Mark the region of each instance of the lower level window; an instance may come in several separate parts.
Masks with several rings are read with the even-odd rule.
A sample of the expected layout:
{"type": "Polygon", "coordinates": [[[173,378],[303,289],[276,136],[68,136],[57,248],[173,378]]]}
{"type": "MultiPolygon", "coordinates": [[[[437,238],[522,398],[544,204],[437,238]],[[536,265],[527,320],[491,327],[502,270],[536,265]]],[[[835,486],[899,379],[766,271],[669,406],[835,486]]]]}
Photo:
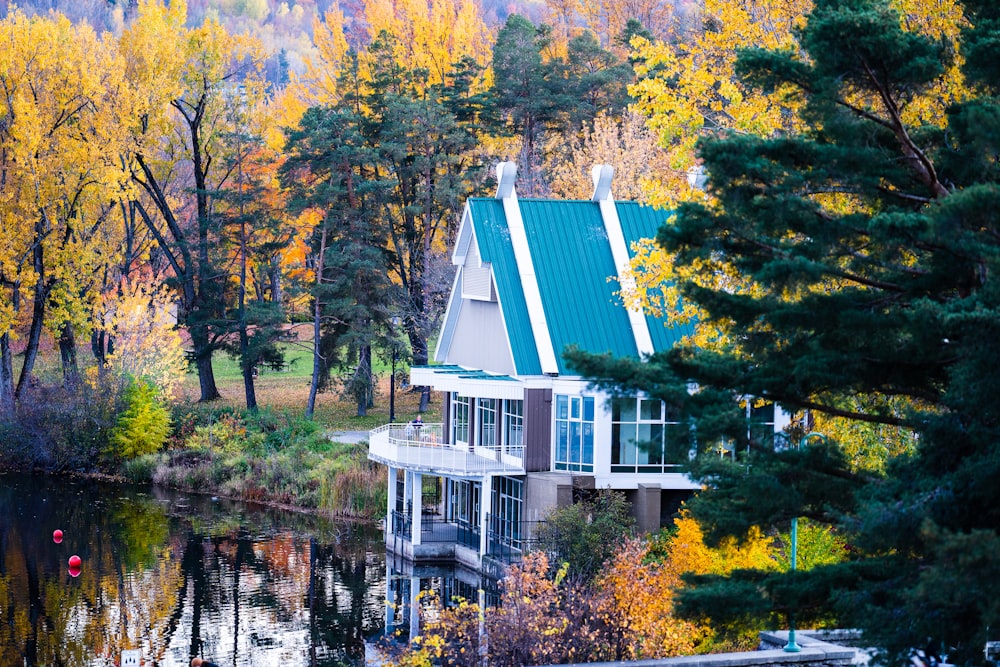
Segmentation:
{"type": "Polygon", "coordinates": [[[627,473],[662,472],[669,471],[688,459],[689,445],[686,426],[669,414],[662,401],[631,397],[611,399],[612,425],[612,472],[627,473]]]}
{"type": "Polygon", "coordinates": [[[494,479],[495,487],[491,509],[492,513],[490,525],[491,539],[499,541],[506,544],[519,543],[521,519],[523,500],[523,481],[509,477],[498,477],[494,479]]]}
{"type": "Polygon", "coordinates": [[[576,396],[556,395],[555,400],[556,411],[555,456],[555,469],[573,471],[592,472],[594,460],[594,398],[586,396],[576,396]]]}

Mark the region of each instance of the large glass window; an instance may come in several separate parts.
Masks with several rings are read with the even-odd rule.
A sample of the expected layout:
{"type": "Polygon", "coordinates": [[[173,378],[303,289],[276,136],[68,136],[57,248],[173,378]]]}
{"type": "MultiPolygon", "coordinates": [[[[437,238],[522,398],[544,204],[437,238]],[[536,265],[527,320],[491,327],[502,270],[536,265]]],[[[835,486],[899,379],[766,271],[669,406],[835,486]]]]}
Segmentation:
{"type": "Polygon", "coordinates": [[[748,439],[751,448],[758,446],[774,449],[775,444],[775,407],[773,403],[768,403],[756,406],[752,400],[748,400],[746,410],[748,429],[748,439]]]}
{"type": "Polygon", "coordinates": [[[688,458],[689,446],[685,426],[669,413],[662,401],[642,398],[629,397],[611,399],[612,427],[612,472],[630,473],[670,471],[688,458]]]}
{"type": "Polygon", "coordinates": [[[503,429],[504,437],[504,451],[508,454],[523,459],[523,400],[505,400],[504,405],[503,429]]]}
{"type": "Polygon", "coordinates": [[[452,443],[468,444],[469,440],[469,427],[470,405],[469,398],[453,392],[451,402],[451,421],[452,443]]]}
{"type": "Polygon", "coordinates": [[[450,501],[449,517],[451,521],[478,525],[479,519],[479,499],[481,487],[480,483],[466,480],[448,480],[450,501]]]}
{"type": "Polygon", "coordinates": [[[497,428],[497,421],[498,403],[498,399],[478,398],[476,402],[477,406],[477,420],[478,440],[476,445],[493,449],[499,448],[497,428]]]}
{"type": "Polygon", "coordinates": [[[556,395],[555,469],[588,472],[593,472],[594,424],[594,398],[586,396],[574,396],[556,395]]]}
{"type": "Polygon", "coordinates": [[[489,553],[504,560],[521,552],[522,548],[521,540],[522,536],[521,525],[523,489],[522,481],[508,477],[496,477],[494,481],[494,487],[489,524],[489,553]]]}

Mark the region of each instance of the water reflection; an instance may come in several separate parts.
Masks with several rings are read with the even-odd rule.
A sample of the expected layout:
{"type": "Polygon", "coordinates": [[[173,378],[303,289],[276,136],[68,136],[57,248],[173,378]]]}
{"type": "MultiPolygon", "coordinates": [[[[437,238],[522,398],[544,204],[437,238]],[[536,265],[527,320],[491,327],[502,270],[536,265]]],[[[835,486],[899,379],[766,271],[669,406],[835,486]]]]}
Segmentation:
{"type": "Polygon", "coordinates": [[[482,608],[499,605],[500,587],[497,577],[473,571],[456,564],[445,565],[423,564],[417,565],[389,554],[387,561],[386,588],[385,635],[395,641],[404,641],[419,634],[421,623],[436,616],[439,601],[447,607],[462,599],[476,603],[482,608]],[[417,614],[411,613],[417,600],[417,614]]]}
{"type": "Polygon", "coordinates": [[[338,523],[311,516],[164,491],[97,484],[93,482],[0,474],[0,665],[117,665],[122,649],[140,649],[143,665],[181,666],[198,654],[226,666],[362,664],[366,639],[380,635],[385,615],[386,569],[381,533],[372,527],[338,523]],[[70,576],[67,559],[76,553],[83,560],[78,577],[70,576]],[[53,542],[53,530],[64,530],[62,543],[53,542]]]}

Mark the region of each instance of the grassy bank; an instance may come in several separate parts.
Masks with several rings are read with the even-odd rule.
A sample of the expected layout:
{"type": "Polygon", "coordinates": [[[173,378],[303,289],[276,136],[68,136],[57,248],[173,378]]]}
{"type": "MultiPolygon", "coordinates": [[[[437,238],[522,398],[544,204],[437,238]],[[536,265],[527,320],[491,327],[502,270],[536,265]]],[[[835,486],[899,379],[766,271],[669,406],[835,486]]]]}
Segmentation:
{"type": "MultiPolygon", "coordinates": [[[[216,355],[213,365],[221,398],[208,404],[197,403],[199,381],[193,372],[186,377],[174,412],[172,444],[166,451],[127,463],[122,472],[131,479],[143,479],[177,488],[254,501],[268,502],[343,515],[376,518],[384,515],[386,504],[386,469],[367,460],[367,445],[336,442],[336,432],[366,431],[388,422],[390,406],[389,368],[376,360],[375,371],[380,377],[374,406],[369,407],[365,416],[357,416],[357,406],[334,392],[319,394],[313,421],[304,420],[312,362],[307,339],[285,346],[287,368],[277,371],[264,368],[254,382],[258,401],[262,408],[256,416],[245,412],[243,383],[238,363],[226,355],[216,355]]],[[[417,414],[419,394],[397,387],[395,394],[396,421],[407,421],[417,414]]],[[[432,411],[441,407],[435,402],[432,411]]]]}
{"type": "Polygon", "coordinates": [[[184,413],[176,427],[171,445],[163,451],[138,457],[123,463],[121,473],[132,481],[149,482],[185,490],[356,517],[376,518],[385,513],[386,487],[385,469],[368,461],[366,444],[338,443],[331,439],[323,426],[286,411],[262,410],[255,414],[214,405],[184,413]]]}
{"type": "MultiPolygon", "coordinates": [[[[190,491],[358,517],[378,518],[385,513],[385,469],[367,461],[367,445],[336,442],[336,432],[365,431],[390,421],[389,369],[377,362],[375,370],[380,378],[375,400],[365,416],[357,416],[357,407],[334,392],[319,394],[313,421],[304,418],[312,366],[308,339],[286,344],[287,367],[279,371],[263,369],[255,381],[259,411],[252,415],[244,409],[244,389],[238,363],[224,354],[216,354],[213,364],[221,399],[207,403],[198,403],[198,376],[188,373],[170,406],[169,434],[163,446],[143,455],[108,455],[107,442],[126,406],[104,387],[83,387],[69,392],[59,384],[58,354],[50,352],[42,356],[38,376],[43,379],[37,396],[19,406],[17,415],[1,424],[0,464],[59,472],[106,473],[138,482],[150,482],[190,491]]],[[[420,395],[397,387],[395,394],[396,421],[406,421],[416,415],[420,395]]],[[[433,403],[428,418],[434,420],[441,405],[433,403]]]]}

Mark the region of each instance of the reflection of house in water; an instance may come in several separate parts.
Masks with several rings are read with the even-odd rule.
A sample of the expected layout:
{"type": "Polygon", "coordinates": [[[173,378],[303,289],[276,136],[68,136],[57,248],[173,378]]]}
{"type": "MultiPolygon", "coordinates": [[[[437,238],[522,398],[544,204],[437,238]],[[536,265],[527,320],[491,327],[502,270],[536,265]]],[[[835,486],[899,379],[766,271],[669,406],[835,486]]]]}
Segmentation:
{"type": "Polygon", "coordinates": [[[477,603],[482,607],[496,605],[498,600],[497,580],[458,564],[452,563],[426,563],[416,564],[412,561],[400,558],[386,558],[386,611],[385,634],[400,639],[416,636],[419,632],[419,622],[435,612],[434,598],[448,606],[459,598],[477,603]],[[420,614],[412,614],[414,600],[420,605],[420,614]]]}
{"type": "MultiPolygon", "coordinates": [[[[537,524],[553,508],[570,504],[581,491],[610,488],[627,494],[640,530],[657,530],[696,487],[679,468],[689,458],[689,424],[676,417],[664,403],[641,396],[608,397],[570,369],[561,355],[570,344],[589,352],[636,358],[671,348],[687,330],[625,306],[616,293],[630,278],[620,271],[630,263],[637,240],[654,238],[667,213],[632,202],[615,202],[610,195],[611,167],[596,167],[591,201],[519,200],[514,189],[515,165],[499,164],[496,198],[472,198],[466,205],[452,256],[457,273],[434,359],[439,365],[412,368],[410,382],[443,392],[443,423],[419,425],[388,424],[370,432],[370,458],[389,466],[388,513],[385,535],[387,550],[418,568],[427,563],[459,563],[481,573],[516,559],[529,546],[537,524]]],[[[773,410],[754,427],[775,433],[773,410]]]]}

